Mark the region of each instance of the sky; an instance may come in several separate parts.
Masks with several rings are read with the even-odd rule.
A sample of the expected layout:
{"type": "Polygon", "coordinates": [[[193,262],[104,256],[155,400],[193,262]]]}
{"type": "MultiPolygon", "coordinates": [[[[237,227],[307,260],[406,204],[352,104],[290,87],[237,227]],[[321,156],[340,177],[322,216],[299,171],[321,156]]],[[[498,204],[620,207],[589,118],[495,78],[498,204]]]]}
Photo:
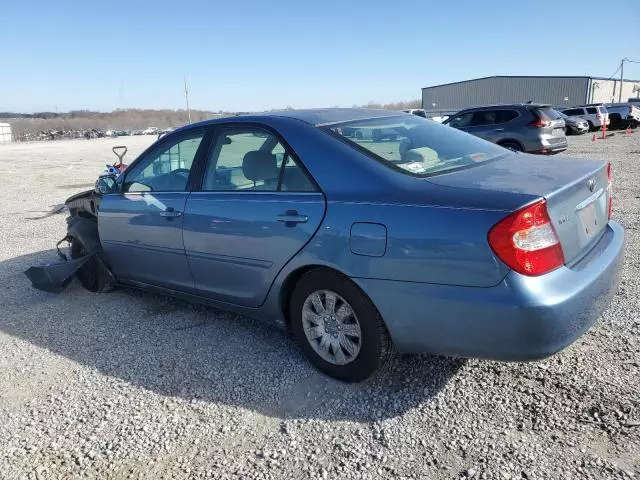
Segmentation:
{"type": "MultiPolygon", "coordinates": [[[[149,0],[74,1],[70,0],[0,0],[0,111],[26,112],[86,109],[108,111],[118,108],[185,108],[184,77],[189,85],[190,108],[218,111],[254,111],[287,107],[302,108],[363,105],[371,101],[383,103],[421,99],[421,87],[492,75],[585,75],[610,77],[624,57],[640,60],[640,43],[628,41],[631,32],[639,32],[640,0],[595,1],[463,0],[454,1],[258,0],[149,0]]],[[[625,63],[625,78],[640,79],[640,64],[625,63]]]]}

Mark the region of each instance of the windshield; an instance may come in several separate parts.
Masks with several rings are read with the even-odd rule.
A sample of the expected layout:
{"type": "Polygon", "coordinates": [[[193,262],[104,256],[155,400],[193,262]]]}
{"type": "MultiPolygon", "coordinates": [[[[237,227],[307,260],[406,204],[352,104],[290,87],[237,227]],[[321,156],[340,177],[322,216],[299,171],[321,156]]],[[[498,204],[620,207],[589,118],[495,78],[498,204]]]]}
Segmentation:
{"type": "Polygon", "coordinates": [[[493,159],[508,153],[504,148],[453,128],[415,115],[406,115],[355,121],[329,125],[322,128],[338,135],[348,143],[371,157],[405,173],[418,176],[427,176],[459,168],[467,167],[493,159]]]}

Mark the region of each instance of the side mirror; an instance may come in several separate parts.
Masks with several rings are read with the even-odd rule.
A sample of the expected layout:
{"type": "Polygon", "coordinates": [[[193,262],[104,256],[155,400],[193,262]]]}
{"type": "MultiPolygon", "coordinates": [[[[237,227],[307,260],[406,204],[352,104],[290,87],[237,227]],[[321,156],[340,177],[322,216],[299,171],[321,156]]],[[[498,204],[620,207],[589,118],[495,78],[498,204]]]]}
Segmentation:
{"type": "Polygon", "coordinates": [[[95,192],[100,194],[119,193],[120,186],[117,182],[117,176],[113,175],[103,175],[98,178],[95,184],[95,192]]]}

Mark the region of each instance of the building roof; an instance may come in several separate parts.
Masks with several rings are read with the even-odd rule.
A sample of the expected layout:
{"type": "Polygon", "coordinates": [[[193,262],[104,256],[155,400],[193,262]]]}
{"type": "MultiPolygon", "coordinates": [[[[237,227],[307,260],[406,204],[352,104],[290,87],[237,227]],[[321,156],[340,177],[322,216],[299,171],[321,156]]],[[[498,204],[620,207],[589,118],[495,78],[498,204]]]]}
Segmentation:
{"type": "MultiPolygon", "coordinates": [[[[425,87],[422,88],[422,90],[432,88],[452,85],[466,83],[481,80],[497,78],[551,78],[572,79],[579,78],[583,79],[600,80],[619,80],[619,78],[607,78],[603,77],[581,76],[542,76],[544,75],[536,76],[519,76],[501,75],[496,76],[490,76],[482,77],[460,81],[447,83],[425,87]]],[[[622,80],[625,82],[640,83],[640,80],[635,80],[626,78],[622,80]]]]}

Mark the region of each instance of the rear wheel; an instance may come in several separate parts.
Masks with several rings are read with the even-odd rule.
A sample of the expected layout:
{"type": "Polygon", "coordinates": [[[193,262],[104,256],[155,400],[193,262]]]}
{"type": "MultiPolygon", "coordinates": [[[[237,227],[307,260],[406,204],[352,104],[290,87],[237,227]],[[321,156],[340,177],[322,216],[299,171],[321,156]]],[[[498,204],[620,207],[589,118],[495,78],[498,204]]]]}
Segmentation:
{"type": "Polygon", "coordinates": [[[505,148],[512,149],[510,150],[521,152],[523,151],[523,147],[517,142],[513,141],[504,141],[499,143],[499,145],[505,148]]]}
{"type": "Polygon", "coordinates": [[[366,379],[388,361],[392,352],[392,343],[388,332],[377,309],[360,288],[344,276],[331,271],[319,269],[306,273],[299,281],[293,293],[290,305],[290,314],[292,331],[301,348],[312,364],[325,373],[342,381],[355,382],[366,379]]]}

